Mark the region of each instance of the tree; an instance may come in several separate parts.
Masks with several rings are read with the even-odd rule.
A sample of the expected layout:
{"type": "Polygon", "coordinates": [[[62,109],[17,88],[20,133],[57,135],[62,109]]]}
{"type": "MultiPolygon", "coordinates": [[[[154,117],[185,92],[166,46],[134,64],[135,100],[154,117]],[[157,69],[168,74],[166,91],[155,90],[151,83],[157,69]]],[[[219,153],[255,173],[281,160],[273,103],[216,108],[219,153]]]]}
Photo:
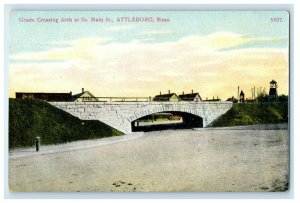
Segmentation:
{"type": "Polygon", "coordinates": [[[265,88],[261,91],[262,90],[258,91],[258,93],[256,99],[258,102],[268,102],[269,96],[267,93],[265,88]]]}
{"type": "Polygon", "coordinates": [[[288,95],[285,95],[283,94],[278,97],[278,102],[288,102],[288,95]]]}

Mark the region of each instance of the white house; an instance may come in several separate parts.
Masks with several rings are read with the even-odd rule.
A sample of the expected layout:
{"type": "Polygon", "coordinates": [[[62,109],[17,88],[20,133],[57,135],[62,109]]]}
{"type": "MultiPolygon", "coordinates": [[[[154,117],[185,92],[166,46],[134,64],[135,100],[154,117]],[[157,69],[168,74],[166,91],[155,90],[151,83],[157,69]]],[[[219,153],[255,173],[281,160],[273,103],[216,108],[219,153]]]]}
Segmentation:
{"type": "Polygon", "coordinates": [[[99,99],[95,97],[92,93],[88,91],[84,91],[84,88],[82,88],[82,92],[78,94],[72,95],[72,101],[77,102],[97,102],[98,100],[99,99]]]}

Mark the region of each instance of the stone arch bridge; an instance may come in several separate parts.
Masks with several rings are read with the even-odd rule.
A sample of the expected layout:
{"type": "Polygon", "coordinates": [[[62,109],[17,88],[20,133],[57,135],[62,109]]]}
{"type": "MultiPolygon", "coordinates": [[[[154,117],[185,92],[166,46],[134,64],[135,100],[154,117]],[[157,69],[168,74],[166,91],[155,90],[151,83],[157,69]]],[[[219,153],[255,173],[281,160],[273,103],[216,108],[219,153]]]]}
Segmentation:
{"type": "Polygon", "coordinates": [[[69,113],[74,116],[79,118],[83,120],[98,120],[124,133],[128,133],[132,132],[132,128],[131,123],[140,118],[154,113],[167,112],[181,112],[186,115],[196,116],[202,118],[202,127],[206,127],[208,125],[217,118],[228,111],[232,106],[232,102],[48,102],[52,105],[69,113]]]}

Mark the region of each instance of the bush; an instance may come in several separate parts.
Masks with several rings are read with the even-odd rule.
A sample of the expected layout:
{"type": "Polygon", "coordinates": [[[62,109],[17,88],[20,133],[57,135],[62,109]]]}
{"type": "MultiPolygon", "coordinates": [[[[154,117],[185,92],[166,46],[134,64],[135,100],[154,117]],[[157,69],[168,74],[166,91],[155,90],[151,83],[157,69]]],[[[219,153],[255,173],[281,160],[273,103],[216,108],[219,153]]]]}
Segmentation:
{"type": "Polygon", "coordinates": [[[288,122],[288,105],[287,101],[282,103],[241,103],[233,104],[233,106],[230,110],[213,122],[210,126],[213,127],[238,126],[241,125],[251,125],[264,124],[281,123],[288,122]]]}

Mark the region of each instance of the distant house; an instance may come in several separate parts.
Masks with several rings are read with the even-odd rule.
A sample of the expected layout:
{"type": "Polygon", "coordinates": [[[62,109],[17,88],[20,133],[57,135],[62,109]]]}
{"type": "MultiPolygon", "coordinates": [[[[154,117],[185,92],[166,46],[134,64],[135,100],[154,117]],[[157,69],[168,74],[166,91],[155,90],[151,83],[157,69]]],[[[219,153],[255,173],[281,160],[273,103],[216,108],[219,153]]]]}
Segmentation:
{"type": "Polygon", "coordinates": [[[176,102],[180,101],[179,97],[174,93],[170,93],[170,90],[168,94],[163,94],[159,93],[161,94],[155,96],[152,101],[156,101],[171,102],[176,102]]]}
{"type": "Polygon", "coordinates": [[[189,94],[184,94],[184,91],[181,96],[180,94],[179,97],[182,102],[183,101],[191,101],[198,102],[202,101],[202,99],[199,94],[200,93],[193,93],[193,92],[189,94]]]}
{"type": "Polygon", "coordinates": [[[243,91],[241,89],[240,96],[240,102],[244,103],[243,102],[245,101],[245,95],[243,91]]]}
{"type": "Polygon", "coordinates": [[[238,101],[238,99],[234,98],[234,96],[232,96],[232,97],[227,99],[226,101],[232,101],[233,103],[237,103],[238,101]]]}
{"type": "Polygon", "coordinates": [[[16,98],[19,99],[31,99],[47,101],[71,101],[72,97],[72,93],[53,93],[35,92],[16,92],[16,98]]]}
{"type": "Polygon", "coordinates": [[[98,97],[97,99],[93,94],[88,91],[84,91],[84,88],[82,88],[82,92],[74,95],[72,95],[72,101],[77,102],[96,102],[98,101],[98,97]]]}

